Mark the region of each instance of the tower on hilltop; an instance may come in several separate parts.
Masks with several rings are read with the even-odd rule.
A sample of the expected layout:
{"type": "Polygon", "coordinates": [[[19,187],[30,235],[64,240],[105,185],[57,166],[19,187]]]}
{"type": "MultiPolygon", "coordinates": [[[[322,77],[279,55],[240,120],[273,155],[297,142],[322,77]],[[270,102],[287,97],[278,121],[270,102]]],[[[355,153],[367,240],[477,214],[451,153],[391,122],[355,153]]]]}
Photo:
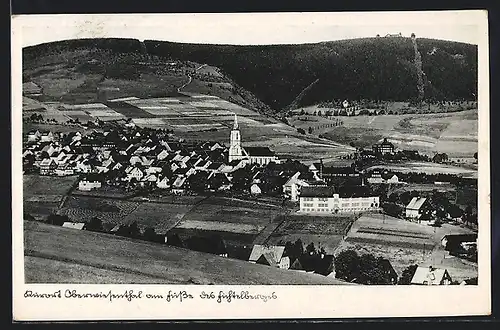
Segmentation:
{"type": "Polygon", "coordinates": [[[237,117],[235,113],[234,116],[234,121],[233,128],[231,132],[230,139],[229,158],[229,162],[233,161],[234,160],[241,159],[242,157],[241,138],[237,120],[237,117]]]}

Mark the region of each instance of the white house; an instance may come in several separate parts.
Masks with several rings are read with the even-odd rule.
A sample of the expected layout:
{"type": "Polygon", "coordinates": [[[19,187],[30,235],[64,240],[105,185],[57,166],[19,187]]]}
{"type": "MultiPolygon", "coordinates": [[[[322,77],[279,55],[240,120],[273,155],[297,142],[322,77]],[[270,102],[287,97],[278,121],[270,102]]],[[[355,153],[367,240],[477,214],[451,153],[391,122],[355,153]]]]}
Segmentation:
{"type": "Polygon", "coordinates": [[[54,141],[54,135],[53,133],[49,131],[50,132],[45,132],[41,134],[40,139],[41,142],[50,142],[54,141]]]}
{"type": "Polygon", "coordinates": [[[158,188],[162,189],[166,189],[170,188],[169,180],[166,176],[162,178],[157,180],[157,184],[156,184],[158,188]]]}
{"type": "Polygon", "coordinates": [[[301,174],[302,173],[298,172],[288,179],[288,180],[283,186],[283,192],[285,196],[289,197],[293,201],[298,201],[299,199],[299,195],[301,187],[309,186],[308,182],[299,178],[301,174]]]}
{"type": "Polygon", "coordinates": [[[251,185],[250,190],[251,194],[254,195],[260,195],[262,193],[261,189],[258,184],[255,183],[251,185]]]}
{"type": "Polygon", "coordinates": [[[274,246],[254,245],[249,258],[249,262],[254,263],[267,265],[278,268],[283,269],[289,269],[290,265],[290,258],[284,255],[285,246],[274,246]]]}
{"type": "Polygon", "coordinates": [[[399,183],[399,179],[397,175],[396,174],[385,171],[382,172],[378,170],[374,170],[371,174],[370,177],[367,178],[367,182],[373,184],[397,184],[399,183]]]}
{"type": "Polygon", "coordinates": [[[129,166],[125,171],[127,175],[126,177],[126,181],[132,181],[130,180],[135,179],[138,181],[139,181],[143,178],[144,174],[144,172],[140,169],[137,167],[135,167],[129,166]]]}
{"type": "Polygon", "coordinates": [[[439,268],[435,268],[431,266],[427,267],[423,267],[419,266],[416,270],[411,282],[412,285],[451,285],[452,281],[451,277],[446,269],[439,268]]]}
{"type": "Polygon", "coordinates": [[[78,223],[68,222],[64,222],[62,226],[62,227],[67,228],[75,229],[80,230],[84,230],[86,226],[86,223],[78,223]]]}
{"type": "Polygon", "coordinates": [[[336,192],[334,187],[326,186],[307,186],[302,188],[299,196],[300,212],[309,213],[356,213],[379,210],[380,201],[379,200],[379,196],[368,196],[361,194],[358,195],[354,194],[342,196],[336,192]]]}
{"type": "Polygon", "coordinates": [[[417,197],[413,197],[412,199],[406,207],[405,212],[406,217],[409,218],[414,219],[418,219],[422,216],[423,207],[427,199],[422,197],[423,198],[417,197]]]}
{"type": "Polygon", "coordinates": [[[92,180],[84,179],[79,182],[79,184],[78,189],[82,191],[90,191],[93,189],[97,189],[101,187],[102,185],[102,183],[101,182],[97,180],[92,180]]]}
{"type": "Polygon", "coordinates": [[[168,157],[169,153],[168,151],[164,149],[165,150],[163,150],[157,155],[157,159],[160,160],[162,160],[168,157]]]}
{"type": "Polygon", "coordinates": [[[40,139],[41,135],[41,133],[37,130],[35,131],[30,131],[27,136],[28,142],[36,142],[40,139]]]}

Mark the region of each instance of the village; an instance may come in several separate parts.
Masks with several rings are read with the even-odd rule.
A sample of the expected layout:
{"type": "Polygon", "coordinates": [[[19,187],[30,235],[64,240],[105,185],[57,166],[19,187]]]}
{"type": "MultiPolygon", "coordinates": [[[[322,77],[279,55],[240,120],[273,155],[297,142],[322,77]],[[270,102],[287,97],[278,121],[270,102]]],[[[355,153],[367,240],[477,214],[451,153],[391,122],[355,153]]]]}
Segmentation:
{"type": "MultiPolygon", "coordinates": [[[[158,234],[154,226],[146,228],[136,221],[110,224],[96,216],[86,222],[76,217],[56,211],[44,217],[32,215],[25,211],[25,219],[42,221],[67,228],[96,231],[157,242],[278,268],[327,276],[358,284],[472,284],[475,276],[452,277],[447,267],[440,267],[447,255],[477,268],[477,211],[477,207],[457,205],[458,195],[451,187],[477,186],[477,180],[450,174],[427,174],[386,170],[383,165],[404,161],[447,162],[447,155],[439,154],[431,158],[410,150],[398,150],[386,138],[369,149],[359,149],[344,158],[351,160],[350,166],[326,166],[321,159],[309,165],[293,159],[282,159],[268,147],[250,147],[246,145],[235,114],[227,148],[223,143],[206,141],[187,141],[178,138],[169,130],[140,127],[129,120],[110,122],[95,121],[91,133],[44,131],[34,130],[26,133],[23,151],[23,174],[48,177],[77,177],[71,195],[151,202],[166,198],[222,198],[254,202],[256,206],[267,203],[279,210],[279,215],[288,219],[265,224],[256,231],[257,238],[230,250],[231,234],[243,234],[245,230],[243,222],[237,229],[211,228],[203,234],[204,221],[179,222],[168,230],[158,234]],[[367,246],[371,244],[388,244],[405,247],[405,241],[418,251],[422,243],[435,260],[436,253],[445,253],[438,265],[428,263],[427,257],[420,263],[407,264],[399,276],[388,257],[375,256],[371,254],[357,255],[353,249],[333,249],[331,244],[323,246],[301,235],[301,230],[290,232],[294,235],[276,236],[284,226],[313,226],[324,223],[342,241],[338,246],[352,242],[367,246]],[[368,218],[378,220],[384,224],[355,227],[368,218]],[[437,235],[435,230],[446,232],[439,241],[428,238],[437,235]],[[386,226],[386,217],[399,225],[386,226]],[[404,229],[404,222],[416,230],[404,229]],[[395,235],[403,241],[390,241],[395,235]],[[375,268],[381,276],[372,277],[375,268]]],[[[216,219],[223,224],[225,219],[216,219]]]]}

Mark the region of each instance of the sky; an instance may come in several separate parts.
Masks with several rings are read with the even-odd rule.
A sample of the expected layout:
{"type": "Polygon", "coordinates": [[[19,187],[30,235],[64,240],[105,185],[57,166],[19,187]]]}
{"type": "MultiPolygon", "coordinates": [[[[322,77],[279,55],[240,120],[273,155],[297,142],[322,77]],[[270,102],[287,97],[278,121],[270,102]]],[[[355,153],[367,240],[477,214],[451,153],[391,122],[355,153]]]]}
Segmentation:
{"type": "Polygon", "coordinates": [[[81,38],[102,38],[106,37],[146,39],[191,43],[260,45],[269,44],[296,44],[375,36],[401,32],[403,36],[409,36],[413,33],[420,37],[448,40],[477,44],[480,38],[478,26],[484,23],[485,14],[480,11],[446,11],[442,12],[385,12],[329,13],[248,13],[216,14],[160,14],[70,15],[22,15],[13,17],[13,28],[22,27],[22,47],[54,41],[81,38]]]}

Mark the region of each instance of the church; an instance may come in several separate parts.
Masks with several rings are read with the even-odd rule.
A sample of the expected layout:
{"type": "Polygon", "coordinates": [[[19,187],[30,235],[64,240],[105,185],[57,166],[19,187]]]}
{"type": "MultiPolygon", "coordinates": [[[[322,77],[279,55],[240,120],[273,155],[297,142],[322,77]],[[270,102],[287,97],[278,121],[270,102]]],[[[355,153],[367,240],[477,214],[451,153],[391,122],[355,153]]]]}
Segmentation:
{"type": "Polygon", "coordinates": [[[236,115],[235,113],[233,128],[231,132],[230,139],[229,157],[228,158],[229,162],[236,160],[247,160],[251,164],[266,165],[272,162],[279,163],[278,159],[274,152],[267,147],[247,147],[243,148],[241,145],[241,137],[236,115]]]}

